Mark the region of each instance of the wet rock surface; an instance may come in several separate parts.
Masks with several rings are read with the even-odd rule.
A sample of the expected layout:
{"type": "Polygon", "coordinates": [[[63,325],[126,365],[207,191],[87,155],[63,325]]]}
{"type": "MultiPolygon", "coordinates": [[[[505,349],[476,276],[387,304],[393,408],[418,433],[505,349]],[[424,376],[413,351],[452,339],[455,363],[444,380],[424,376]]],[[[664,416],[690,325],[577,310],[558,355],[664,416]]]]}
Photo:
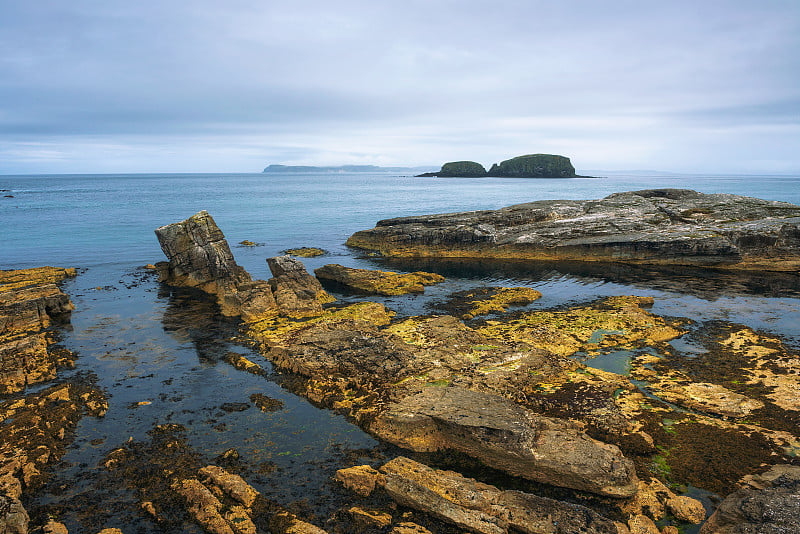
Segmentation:
{"type": "Polygon", "coordinates": [[[604,199],[581,201],[554,200],[515,205],[498,210],[397,218],[379,221],[374,229],[356,232],[346,242],[350,246],[377,251],[386,256],[514,258],[536,260],[598,261],[669,265],[698,265],[722,268],[779,271],[797,271],[800,266],[800,205],[725,194],[705,194],[690,190],[656,189],[611,194],[604,199]]]}
{"type": "Polygon", "coordinates": [[[411,293],[420,293],[424,292],[424,286],[444,282],[444,277],[434,273],[428,273],[419,271],[406,274],[373,270],[349,268],[336,264],[329,264],[314,270],[317,278],[333,287],[341,288],[364,294],[373,294],[390,296],[411,293]]]}
{"type": "Polygon", "coordinates": [[[56,284],[77,274],[75,270],[49,267],[22,270],[0,271],[0,393],[11,393],[20,391],[27,386],[55,378],[57,368],[70,366],[74,358],[69,352],[54,346],[55,336],[49,330],[51,326],[67,322],[74,307],[69,298],[56,284]]]}
{"type": "Polygon", "coordinates": [[[700,530],[700,534],[727,534],[742,533],[765,534],[800,531],[800,466],[777,465],[761,475],[748,477],[741,489],[728,496],[721,504],[700,530]]]}

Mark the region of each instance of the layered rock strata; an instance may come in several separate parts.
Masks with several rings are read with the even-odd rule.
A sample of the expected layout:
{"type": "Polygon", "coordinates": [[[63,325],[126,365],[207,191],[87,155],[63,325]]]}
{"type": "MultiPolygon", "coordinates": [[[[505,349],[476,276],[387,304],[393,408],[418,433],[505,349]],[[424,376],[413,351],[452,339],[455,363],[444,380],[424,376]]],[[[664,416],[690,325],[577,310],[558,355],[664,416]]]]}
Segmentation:
{"type": "Polygon", "coordinates": [[[617,262],[660,265],[694,265],[733,269],[791,271],[800,270],[800,205],[727,194],[707,194],[682,189],[654,189],[613,194],[600,200],[551,200],[526,203],[495,210],[396,218],[379,221],[374,229],[356,232],[347,241],[347,245],[398,257],[458,257],[617,262]]]}
{"type": "Polygon", "coordinates": [[[56,284],[76,274],[76,270],[49,267],[0,272],[0,393],[11,393],[20,391],[29,385],[55,378],[57,367],[71,364],[72,356],[66,351],[49,348],[53,337],[47,332],[52,323],[67,322],[74,307],[67,295],[62,292],[56,284]]]}
{"type": "Polygon", "coordinates": [[[523,478],[612,497],[630,497],[637,492],[637,480],[633,463],[624,457],[616,446],[594,440],[578,429],[578,425],[559,419],[539,416],[502,397],[455,387],[428,388],[391,406],[378,416],[371,428],[378,436],[399,446],[418,452],[430,452],[453,449],[478,459],[486,464],[523,478]]]}
{"type": "Polygon", "coordinates": [[[440,275],[420,271],[406,274],[374,270],[350,268],[335,264],[329,264],[314,270],[316,278],[333,286],[364,294],[373,294],[389,296],[400,295],[408,293],[423,293],[424,286],[443,282],[445,278],[440,275]]]}
{"type": "Polygon", "coordinates": [[[216,297],[223,315],[241,317],[245,322],[282,313],[292,316],[304,316],[317,315],[322,312],[322,303],[334,300],[324,292],[319,282],[308,274],[300,262],[287,256],[268,259],[274,277],[268,281],[253,279],[247,271],[236,263],[225,237],[212,218],[206,211],[201,211],[186,220],[160,227],[155,232],[164,253],[169,261],[156,264],[160,281],[172,286],[197,288],[216,297]]]}
{"type": "Polygon", "coordinates": [[[379,479],[387,493],[399,504],[420,510],[468,531],[483,534],[505,534],[509,532],[568,534],[579,532],[590,532],[598,534],[615,534],[623,531],[614,522],[587,508],[517,491],[502,491],[495,487],[463,476],[455,472],[437,470],[404,457],[398,457],[382,466],[380,470],[383,476],[379,479]]]}

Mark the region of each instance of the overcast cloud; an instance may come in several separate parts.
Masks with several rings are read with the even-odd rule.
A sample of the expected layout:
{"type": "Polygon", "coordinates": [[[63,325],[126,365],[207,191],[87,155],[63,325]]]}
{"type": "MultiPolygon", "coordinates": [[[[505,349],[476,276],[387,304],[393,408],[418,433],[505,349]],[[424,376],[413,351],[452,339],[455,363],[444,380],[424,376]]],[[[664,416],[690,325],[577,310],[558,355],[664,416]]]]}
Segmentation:
{"type": "Polygon", "coordinates": [[[230,1],[0,0],[0,173],[95,172],[256,172],[269,163],[420,165],[470,158],[486,165],[524,153],[543,152],[569,155],[578,169],[658,169],[685,172],[800,172],[800,3],[796,0],[649,1],[644,0],[478,1],[230,1]]]}

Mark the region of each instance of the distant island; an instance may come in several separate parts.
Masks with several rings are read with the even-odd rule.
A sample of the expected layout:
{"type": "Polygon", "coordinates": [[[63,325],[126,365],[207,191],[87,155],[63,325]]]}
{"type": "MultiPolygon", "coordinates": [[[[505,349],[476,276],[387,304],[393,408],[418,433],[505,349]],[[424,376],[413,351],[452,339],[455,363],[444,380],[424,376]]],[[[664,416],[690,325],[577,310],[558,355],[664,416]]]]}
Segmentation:
{"type": "Polygon", "coordinates": [[[480,163],[469,161],[461,161],[445,163],[439,171],[423,173],[417,176],[424,177],[507,177],[530,178],[566,178],[581,177],[575,174],[575,170],[569,158],[560,155],[542,154],[530,154],[516,157],[503,161],[499,164],[493,164],[488,172],[480,163]]]}
{"type": "Polygon", "coordinates": [[[352,165],[330,166],[297,166],[272,164],[263,169],[262,173],[364,173],[387,172],[405,172],[414,173],[424,171],[428,171],[435,167],[426,166],[412,167],[384,167],[372,165],[352,165]]]}

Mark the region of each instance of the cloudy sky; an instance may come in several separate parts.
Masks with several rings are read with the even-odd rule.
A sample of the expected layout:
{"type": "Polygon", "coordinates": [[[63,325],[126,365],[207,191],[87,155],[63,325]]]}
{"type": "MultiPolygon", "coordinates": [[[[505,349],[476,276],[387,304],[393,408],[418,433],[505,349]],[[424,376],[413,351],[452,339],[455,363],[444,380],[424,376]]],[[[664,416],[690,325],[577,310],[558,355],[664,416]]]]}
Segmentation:
{"type": "Polygon", "coordinates": [[[800,2],[796,0],[524,0],[385,0],[226,0],[71,0],[0,0],[0,174],[65,172],[256,172],[269,163],[325,165],[351,164],[424,165],[469,158],[487,165],[515,155],[540,152],[568,155],[580,169],[656,169],[683,172],[787,173],[800,171],[800,2]]]}

